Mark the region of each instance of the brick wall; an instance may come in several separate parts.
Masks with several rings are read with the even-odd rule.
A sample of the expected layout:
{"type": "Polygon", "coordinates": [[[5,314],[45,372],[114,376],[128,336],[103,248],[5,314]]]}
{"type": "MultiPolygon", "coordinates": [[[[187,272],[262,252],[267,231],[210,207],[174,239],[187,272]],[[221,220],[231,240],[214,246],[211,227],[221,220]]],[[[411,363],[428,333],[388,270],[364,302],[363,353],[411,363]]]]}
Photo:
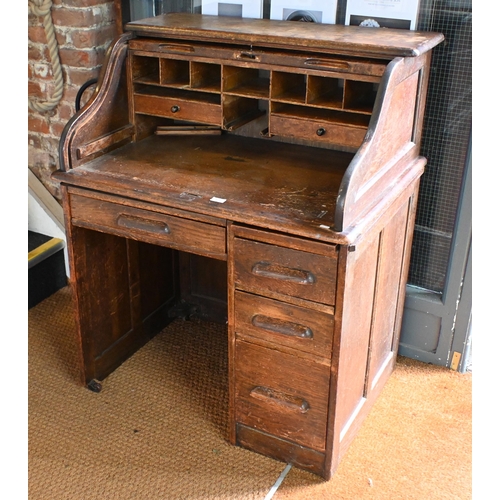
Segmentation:
{"type": "MultiPolygon", "coordinates": [[[[108,47],[117,34],[116,18],[113,1],[99,0],[53,0],[52,18],[58,45],[64,81],[64,88],[61,101],[53,110],[46,112],[37,112],[28,107],[28,166],[56,198],[60,199],[58,185],[51,178],[52,172],[58,168],[58,142],[65,125],[75,112],[75,98],[82,84],[92,78],[97,77],[108,47]]],[[[44,102],[54,95],[54,82],[50,54],[42,18],[33,14],[28,15],[28,84],[29,98],[44,102]]]]}

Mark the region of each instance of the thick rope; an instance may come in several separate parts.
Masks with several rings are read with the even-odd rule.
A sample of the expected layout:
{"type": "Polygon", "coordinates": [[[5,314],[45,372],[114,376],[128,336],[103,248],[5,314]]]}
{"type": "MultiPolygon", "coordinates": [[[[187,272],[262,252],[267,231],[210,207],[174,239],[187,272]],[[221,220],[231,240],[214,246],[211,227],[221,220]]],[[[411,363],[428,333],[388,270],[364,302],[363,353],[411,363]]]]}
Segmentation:
{"type": "Polygon", "coordinates": [[[55,108],[59,103],[62,97],[64,84],[56,37],[51,15],[52,0],[29,0],[30,12],[38,16],[43,17],[43,23],[47,39],[48,46],[52,64],[52,70],[55,82],[55,90],[53,96],[45,102],[40,102],[29,99],[29,107],[33,110],[40,112],[46,112],[55,108]]]}

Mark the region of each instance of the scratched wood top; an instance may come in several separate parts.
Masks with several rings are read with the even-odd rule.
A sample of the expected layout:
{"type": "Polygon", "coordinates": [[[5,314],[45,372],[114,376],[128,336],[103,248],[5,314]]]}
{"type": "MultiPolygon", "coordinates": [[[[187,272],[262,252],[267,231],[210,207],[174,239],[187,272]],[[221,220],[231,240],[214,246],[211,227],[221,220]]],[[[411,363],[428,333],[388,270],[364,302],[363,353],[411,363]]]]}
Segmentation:
{"type": "Polygon", "coordinates": [[[277,230],[285,230],[295,234],[325,241],[335,241],[334,232],[320,227],[333,225],[337,194],[342,177],[352,158],[353,154],[275,142],[270,140],[245,138],[228,134],[219,136],[175,137],[151,136],[137,143],[130,144],[64,173],[58,172],[53,176],[64,183],[203,214],[277,230]],[[215,197],[225,202],[210,201],[215,197]]]}
{"type": "Polygon", "coordinates": [[[248,45],[258,45],[272,47],[284,47],[294,50],[320,50],[332,53],[383,58],[392,58],[398,56],[417,56],[431,49],[443,40],[443,34],[384,28],[380,29],[337,25],[283,21],[264,19],[245,19],[233,17],[224,17],[185,13],[171,13],[128,23],[125,27],[125,31],[134,31],[139,35],[143,35],[225,43],[236,43],[248,45]]]}

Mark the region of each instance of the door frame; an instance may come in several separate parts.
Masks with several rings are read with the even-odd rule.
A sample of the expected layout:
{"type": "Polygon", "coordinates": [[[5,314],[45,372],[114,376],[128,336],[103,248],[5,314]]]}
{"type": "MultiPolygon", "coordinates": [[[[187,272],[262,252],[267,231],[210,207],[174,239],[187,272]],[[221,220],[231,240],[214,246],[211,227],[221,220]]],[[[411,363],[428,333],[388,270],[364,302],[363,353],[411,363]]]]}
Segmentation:
{"type": "Polygon", "coordinates": [[[465,164],[454,232],[443,294],[438,293],[411,285],[407,285],[400,344],[398,354],[428,363],[445,366],[463,373],[467,370],[471,348],[472,316],[472,181],[471,177],[472,147],[470,140],[465,164]]]}

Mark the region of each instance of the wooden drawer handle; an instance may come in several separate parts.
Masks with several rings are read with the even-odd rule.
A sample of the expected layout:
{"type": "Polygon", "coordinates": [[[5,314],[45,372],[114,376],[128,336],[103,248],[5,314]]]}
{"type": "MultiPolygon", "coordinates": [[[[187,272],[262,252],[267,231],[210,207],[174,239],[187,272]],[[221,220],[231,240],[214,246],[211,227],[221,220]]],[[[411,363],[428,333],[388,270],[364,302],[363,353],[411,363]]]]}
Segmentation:
{"type": "Polygon", "coordinates": [[[238,57],[241,59],[249,59],[254,60],[258,62],[260,59],[254,52],[248,51],[241,51],[238,57]]]}
{"type": "Polygon", "coordinates": [[[309,339],[313,338],[313,331],[308,327],[303,325],[274,318],[259,314],[253,316],[251,321],[253,326],[276,333],[294,337],[297,337],[309,339]]]}
{"type": "Polygon", "coordinates": [[[250,391],[250,396],[256,399],[269,403],[278,405],[282,407],[302,413],[306,413],[310,407],[308,402],[304,399],[300,397],[291,395],[269,388],[260,386],[256,386],[250,391]]]}
{"type": "Polygon", "coordinates": [[[252,268],[252,273],[257,276],[293,282],[299,284],[307,285],[316,283],[315,277],[311,272],[298,269],[290,268],[274,264],[263,262],[258,262],[252,268]]]}
{"type": "Polygon", "coordinates": [[[117,225],[130,229],[134,229],[141,230],[163,234],[170,234],[170,230],[169,226],[165,223],[160,221],[143,219],[139,217],[133,216],[126,214],[120,214],[117,220],[117,225]]]}
{"type": "Polygon", "coordinates": [[[315,58],[311,58],[304,61],[304,65],[325,68],[335,70],[346,71],[350,71],[350,66],[349,62],[339,61],[334,61],[326,60],[315,58]]]}
{"type": "Polygon", "coordinates": [[[191,53],[195,50],[193,46],[191,46],[183,44],[177,44],[169,43],[167,44],[159,44],[158,47],[161,50],[165,50],[183,53],[187,52],[191,53]]]}

